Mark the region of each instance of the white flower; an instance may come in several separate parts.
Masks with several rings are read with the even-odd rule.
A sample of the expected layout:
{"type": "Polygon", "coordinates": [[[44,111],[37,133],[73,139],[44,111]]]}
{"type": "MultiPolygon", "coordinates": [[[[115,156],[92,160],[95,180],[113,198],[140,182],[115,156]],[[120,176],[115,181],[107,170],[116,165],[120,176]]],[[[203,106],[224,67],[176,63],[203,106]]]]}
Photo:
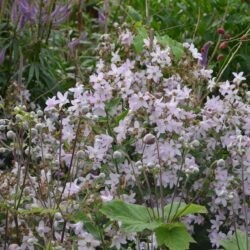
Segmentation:
{"type": "Polygon", "coordinates": [[[59,105],[60,108],[67,103],[69,103],[68,96],[68,92],[66,92],[63,94],[59,92],[57,92],[57,96],[59,105]]]}
{"type": "Polygon", "coordinates": [[[96,240],[92,235],[86,232],[83,232],[79,237],[80,239],[78,241],[78,250],[95,250],[97,246],[100,246],[100,241],[96,240]]]}
{"type": "MultiPolygon", "coordinates": [[[[145,47],[150,48],[151,42],[150,38],[145,39],[143,40],[144,44],[145,47]]],[[[155,36],[152,42],[152,47],[156,46],[157,42],[157,38],[155,36]]]]}
{"type": "Polygon", "coordinates": [[[112,55],[111,62],[114,63],[120,62],[121,60],[119,53],[119,50],[115,52],[112,52],[112,55]]]}
{"type": "Polygon", "coordinates": [[[105,189],[104,191],[101,191],[101,196],[100,196],[103,202],[107,202],[113,200],[113,196],[109,190],[105,189]]]}
{"type": "Polygon", "coordinates": [[[244,77],[243,76],[243,72],[237,73],[233,72],[233,74],[235,78],[233,79],[233,83],[239,84],[241,82],[247,79],[244,77]]]}
{"type": "Polygon", "coordinates": [[[190,46],[190,44],[186,42],[184,44],[183,42],[183,47],[188,49],[190,46]]]}
{"type": "Polygon", "coordinates": [[[73,181],[75,182],[67,182],[66,185],[65,189],[63,193],[63,197],[67,197],[78,193],[81,189],[81,186],[76,184],[76,181],[78,180],[73,181]]]}
{"type": "Polygon", "coordinates": [[[209,91],[211,91],[215,88],[216,84],[215,77],[211,79],[208,81],[208,86],[207,87],[209,91]]]}
{"type": "Polygon", "coordinates": [[[212,76],[213,70],[209,69],[204,69],[203,67],[200,71],[200,75],[204,77],[205,78],[210,79],[212,76]]]}
{"type": "Polygon", "coordinates": [[[201,52],[200,54],[197,49],[198,48],[195,48],[193,43],[189,44],[190,43],[183,43],[183,47],[187,48],[192,54],[193,58],[197,59],[202,60],[201,52]]]}
{"type": "Polygon", "coordinates": [[[147,79],[153,79],[154,82],[158,82],[161,77],[162,77],[162,73],[160,68],[157,66],[155,66],[147,65],[147,71],[146,69],[147,75],[147,79]]]}
{"type": "Polygon", "coordinates": [[[45,236],[44,234],[49,232],[50,230],[50,228],[45,225],[43,220],[42,219],[39,223],[38,227],[36,227],[36,231],[37,231],[40,237],[45,237],[45,236]]]}
{"type": "Polygon", "coordinates": [[[193,58],[197,59],[202,60],[202,56],[201,55],[198,51],[197,48],[195,48],[193,43],[192,43],[189,48],[189,50],[192,54],[193,58]]]}
{"type": "Polygon", "coordinates": [[[78,235],[82,234],[83,232],[84,234],[83,227],[83,222],[80,221],[74,224],[72,224],[70,225],[72,229],[73,229],[75,234],[78,235]]]}
{"type": "Polygon", "coordinates": [[[128,30],[124,31],[126,32],[121,33],[121,36],[120,34],[119,39],[122,45],[126,45],[130,46],[132,44],[133,40],[133,34],[128,30]]]}

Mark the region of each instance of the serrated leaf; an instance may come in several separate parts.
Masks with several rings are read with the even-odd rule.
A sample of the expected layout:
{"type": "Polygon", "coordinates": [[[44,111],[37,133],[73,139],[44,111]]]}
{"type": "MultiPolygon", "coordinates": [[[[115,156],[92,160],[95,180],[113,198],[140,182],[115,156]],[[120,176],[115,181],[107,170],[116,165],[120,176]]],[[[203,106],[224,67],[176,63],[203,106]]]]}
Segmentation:
{"type": "Polygon", "coordinates": [[[159,36],[158,34],[157,39],[159,42],[161,44],[170,48],[172,52],[177,59],[179,59],[183,56],[184,52],[184,48],[183,48],[182,44],[168,36],[169,35],[159,36]]]}
{"type": "Polygon", "coordinates": [[[169,250],[185,250],[189,249],[189,244],[195,242],[194,240],[188,232],[185,226],[181,223],[172,223],[170,224],[165,224],[159,227],[155,230],[156,236],[157,241],[160,246],[164,245],[164,246],[168,247],[169,250]]]}
{"type": "Polygon", "coordinates": [[[163,223],[156,219],[153,219],[153,210],[150,208],[146,208],[145,206],[133,204],[128,204],[123,201],[119,200],[115,200],[110,202],[104,203],[103,208],[102,206],[101,212],[103,213],[109,218],[113,220],[119,221],[122,223],[122,227],[125,231],[130,232],[141,232],[146,229],[153,230],[160,226],[163,223]]]}
{"type": "Polygon", "coordinates": [[[207,213],[207,209],[203,206],[191,203],[191,204],[180,203],[178,202],[174,202],[171,206],[171,204],[166,205],[164,208],[164,212],[165,218],[169,220],[170,221],[176,218],[178,218],[189,214],[202,213],[207,213]]]}
{"type": "Polygon", "coordinates": [[[239,230],[236,230],[236,234],[235,232],[230,238],[226,240],[222,240],[220,243],[223,248],[227,250],[248,250],[250,246],[250,237],[248,237],[248,248],[247,245],[247,240],[246,233],[239,230]]]}

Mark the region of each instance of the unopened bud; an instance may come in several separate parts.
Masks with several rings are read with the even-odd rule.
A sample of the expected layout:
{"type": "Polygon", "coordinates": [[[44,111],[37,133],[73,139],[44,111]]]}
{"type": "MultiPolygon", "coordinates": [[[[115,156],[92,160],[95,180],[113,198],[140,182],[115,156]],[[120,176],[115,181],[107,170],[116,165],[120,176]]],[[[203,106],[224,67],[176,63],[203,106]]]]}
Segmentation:
{"type": "Polygon", "coordinates": [[[55,219],[58,220],[62,219],[62,214],[60,212],[56,212],[55,215],[55,219]]]}
{"type": "Polygon", "coordinates": [[[41,131],[43,128],[43,124],[41,123],[37,123],[36,126],[35,126],[38,131],[41,131]]]}
{"type": "Polygon", "coordinates": [[[33,128],[31,128],[31,134],[32,136],[36,136],[38,132],[37,129],[33,128]]]}
{"type": "Polygon", "coordinates": [[[220,167],[224,167],[225,165],[225,160],[223,159],[219,159],[217,162],[217,166],[220,167]]]}
{"type": "Polygon", "coordinates": [[[217,33],[223,35],[225,34],[225,32],[224,28],[221,27],[217,29],[217,33]]]}
{"type": "Polygon", "coordinates": [[[4,125],[0,125],[0,131],[5,131],[6,126],[4,125]]]}
{"type": "Polygon", "coordinates": [[[43,111],[42,110],[38,110],[37,113],[38,117],[44,116],[43,115],[43,111]]]}
{"type": "Polygon", "coordinates": [[[113,158],[115,159],[119,159],[122,158],[122,153],[119,151],[115,151],[113,154],[113,158]]]}
{"type": "Polygon", "coordinates": [[[197,140],[195,140],[191,142],[191,145],[194,147],[199,147],[200,146],[200,142],[197,140]]]}
{"type": "Polygon", "coordinates": [[[217,57],[217,61],[220,61],[224,59],[224,55],[223,54],[219,54],[217,57]]]}
{"type": "Polygon", "coordinates": [[[14,139],[16,136],[16,134],[11,130],[10,129],[7,133],[7,138],[10,139],[14,139]]]}
{"type": "Polygon", "coordinates": [[[235,193],[231,192],[229,193],[227,198],[230,200],[233,200],[234,196],[234,194],[235,193]]]}
{"type": "Polygon", "coordinates": [[[149,133],[150,134],[146,134],[143,139],[143,142],[148,145],[151,145],[155,143],[156,139],[154,135],[149,133]]]}
{"type": "Polygon", "coordinates": [[[83,150],[79,150],[76,154],[77,158],[79,159],[83,159],[85,155],[85,152],[83,150]]]}
{"type": "Polygon", "coordinates": [[[6,124],[6,120],[2,119],[0,119],[0,125],[5,125],[6,124]]]}
{"type": "Polygon", "coordinates": [[[4,153],[8,150],[6,148],[2,147],[0,149],[0,153],[4,153]]]}
{"type": "Polygon", "coordinates": [[[138,167],[142,166],[142,162],[141,161],[137,161],[135,164],[136,167],[138,167]]]}
{"type": "Polygon", "coordinates": [[[226,42],[228,41],[224,41],[220,43],[219,47],[220,49],[224,49],[227,48],[228,43],[226,42]]]}
{"type": "Polygon", "coordinates": [[[89,112],[89,106],[86,105],[82,107],[82,112],[85,114],[89,112]]]}

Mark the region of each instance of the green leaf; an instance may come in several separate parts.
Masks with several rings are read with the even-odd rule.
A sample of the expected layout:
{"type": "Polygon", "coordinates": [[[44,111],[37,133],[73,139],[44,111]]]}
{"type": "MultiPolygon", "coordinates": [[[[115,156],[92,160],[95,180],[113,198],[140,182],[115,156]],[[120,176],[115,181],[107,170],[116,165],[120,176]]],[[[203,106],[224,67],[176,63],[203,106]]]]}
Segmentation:
{"type": "Polygon", "coordinates": [[[31,81],[34,75],[34,72],[35,68],[33,62],[30,66],[29,70],[28,79],[28,83],[31,81]]]}
{"type": "Polygon", "coordinates": [[[127,115],[129,111],[128,109],[124,111],[113,119],[115,120],[115,125],[118,126],[120,121],[124,119],[127,115]]]}
{"type": "Polygon", "coordinates": [[[235,232],[230,238],[226,240],[222,240],[220,243],[223,247],[224,249],[229,250],[245,250],[249,249],[250,245],[250,237],[248,237],[248,243],[249,245],[247,249],[247,242],[246,233],[239,230],[236,230],[236,234],[235,232]]]}
{"type": "Polygon", "coordinates": [[[164,208],[164,212],[165,218],[169,220],[170,221],[176,218],[178,218],[189,214],[200,213],[207,213],[207,209],[203,206],[191,203],[191,204],[180,203],[178,202],[174,202],[171,207],[171,204],[165,206],[164,208]]]}
{"type": "Polygon", "coordinates": [[[142,20],[142,18],[141,14],[137,11],[131,6],[127,6],[128,10],[128,15],[132,20],[133,21],[138,22],[142,20]]]}
{"type": "Polygon", "coordinates": [[[134,38],[133,40],[133,44],[135,48],[136,53],[141,53],[143,49],[144,43],[144,41],[142,41],[148,37],[147,30],[143,27],[141,26],[137,28],[137,34],[134,38]]]}
{"type": "Polygon", "coordinates": [[[195,242],[194,240],[188,232],[185,226],[181,223],[173,223],[169,224],[166,224],[162,225],[155,230],[157,241],[160,246],[164,245],[165,246],[169,248],[169,250],[184,250],[189,249],[189,244],[195,242]]]}
{"type": "Polygon", "coordinates": [[[159,36],[158,34],[157,39],[161,45],[167,46],[169,47],[176,58],[179,59],[183,56],[184,52],[184,48],[183,48],[182,44],[168,36],[169,35],[159,36]]]}
{"type": "Polygon", "coordinates": [[[40,73],[39,64],[35,64],[34,67],[36,79],[38,82],[40,78],[40,73]]]}
{"type": "Polygon", "coordinates": [[[121,102],[121,98],[115,98],[105,103],[105,109],[108,113],[109,112],[115,107],[118,106],[121,102]]]}
{"type": "Polygon", "coordinates": [[[103,208],[102,206],[101,212],[105,214],[110,219],[122,222],[122,227],[125,231],[130,232],[141,232],[146,229],[153,230],[158,227],[163,223],[158,220],[154,219],[153,220],[153,210],[150,208],[146,208],[145,206],[133,204],[128,204],[123,201],[119,200],[115,200],[110,202],[104,203],[103,208]]]}
{"type": "Polygon", "coordinates": [[[76,212],[73,217],[74,217],[75,222],[76,221],[82,221],[84,224],[84,226],[88,232],[92,234],[96,239],[101,240],[100,235],[98,228],[94,225],[90,218],[82,212],[78,211],[80,212],[76,212]]]}

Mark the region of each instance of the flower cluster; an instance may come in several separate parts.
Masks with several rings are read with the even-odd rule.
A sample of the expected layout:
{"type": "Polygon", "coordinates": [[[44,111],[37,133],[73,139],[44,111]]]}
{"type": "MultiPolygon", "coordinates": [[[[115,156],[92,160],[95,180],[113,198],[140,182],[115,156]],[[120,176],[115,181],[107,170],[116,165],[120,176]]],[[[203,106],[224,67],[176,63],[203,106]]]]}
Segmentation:
{"type": "Polygon", "coordinates": [[[14,158],[10,173],[1,169],[1,202],[8,208],[13,208],[1,222],[0,231],[2,245],[8,245],[10,249],[35,249],[36,245],[44,245],[48,242],[57,249],[67,249],[71,246],[76,246],[80,249],[95,249],[99,246],[114,247],[119,250],[122,245],[134,249],[138,246],[149,245],[156,248],[157,244],[153,236],[130,234],[121,231],[118,223],[109,224],[99,210],[102,203],[118,198],[130,203],[140,203],[156,208],[174,201],[195,202],[206,206],[209,212],[207,216],[190,216],[184,219],[190,231],[194,231],[195,225],[203,224],[208,233],[213,247],[219,247],[219,240],[231,234],[237,228],[244,228],[249,210],[246,199],[250,194],[250,105],[247,92],[242,96],[239,91],[241,82],[245,80],[243,73],[235,74],[232,81],[216,82],[216,78],[212,78],[212,70],[204,68],[201,62],[202,56],[192,44],[184,43],[181,61],[175,58],[171,48],[162,46],[155,37],[143,40],[143,52],[136,55],[133,49],[133,33],[127,30],[118,34],[118,41],[111,42],[111,37],[104,35],[99,48],[100,57],[95,70],[86,84],[78,83],[67,91],[47,99],[44,111],[39,109],[29,112],[23,107],[16,107],[13,120],[0,120],[2,152],[10,152],[14,158]],[[33,222],[26,218],[34,214],[33,222]]]}

